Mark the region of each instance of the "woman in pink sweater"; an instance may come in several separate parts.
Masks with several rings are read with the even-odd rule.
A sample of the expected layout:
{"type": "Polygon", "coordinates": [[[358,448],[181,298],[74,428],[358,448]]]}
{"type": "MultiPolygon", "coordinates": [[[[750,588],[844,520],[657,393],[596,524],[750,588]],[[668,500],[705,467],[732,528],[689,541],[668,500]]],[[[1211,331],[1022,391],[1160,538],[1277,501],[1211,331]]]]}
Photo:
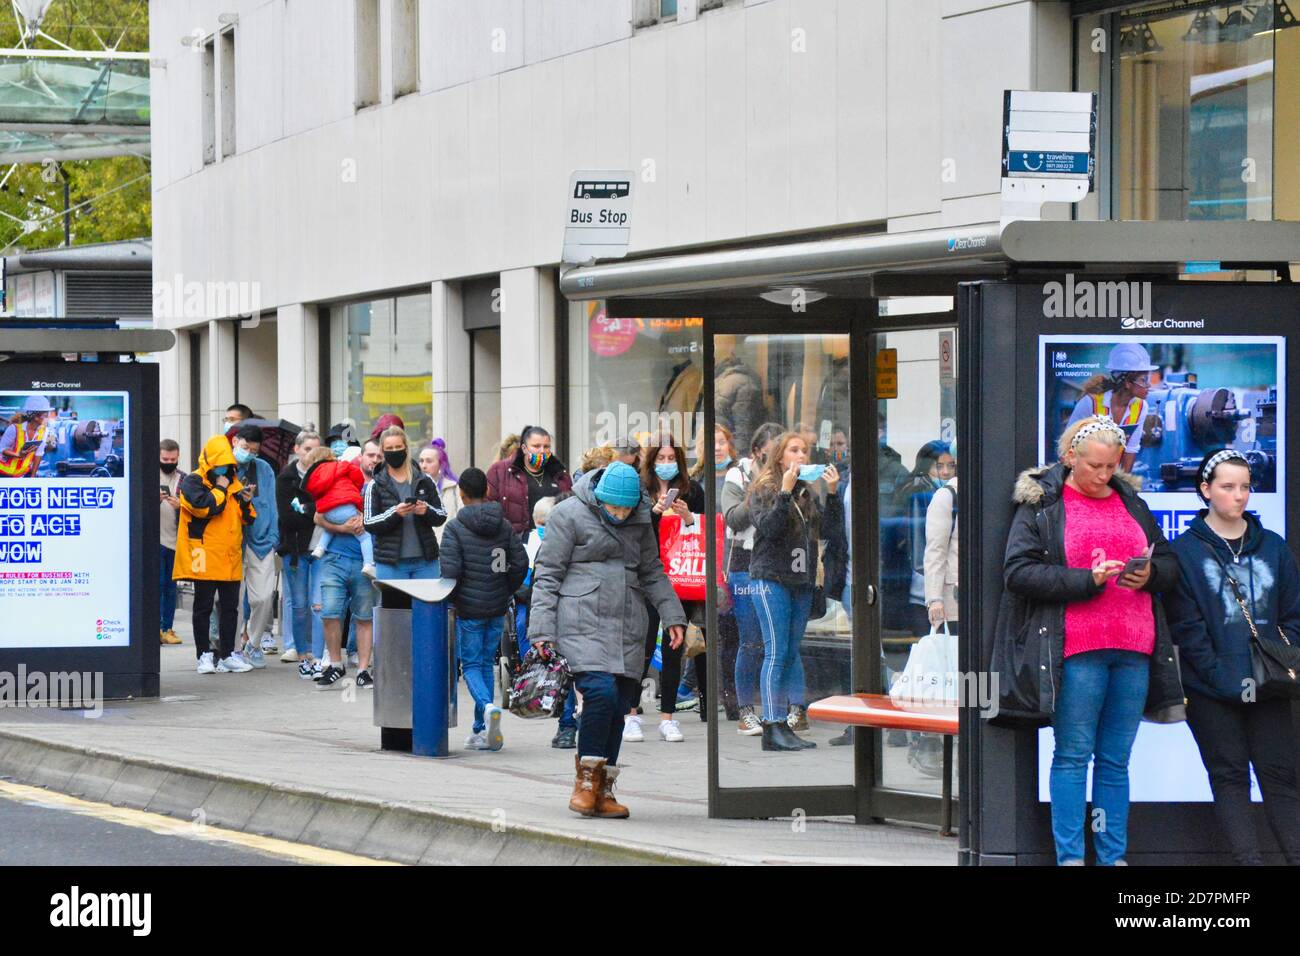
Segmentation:
{"type": "Polygon", "coordinates": [[[1128,761],[1144,711],[1157,720],[1182,720],[1182,694],[1169,631],[1155,593],[1173,588],[1178,578],[1177,563],[1155,520],[1124,473],[1117,471],[1127,436],[1110,418],[1092,417],[1069,426],[1059,442],[1060,464],[1022,474],[1016,490],[1019,508],[1009,538],[1004,574],[1008,591],[1017,598],[1021,646],[1001,663],[1023,709],[1049,715],[1056,736],[1050,778],[1053,835],[1059,865],[1084,865],[1085,823],[1091,820],[1098,865],[1125,865],[1129,796],[1128,761]],[[1087,770],[1093,762],[1093,815],[1086,819],[1087,770]]]}

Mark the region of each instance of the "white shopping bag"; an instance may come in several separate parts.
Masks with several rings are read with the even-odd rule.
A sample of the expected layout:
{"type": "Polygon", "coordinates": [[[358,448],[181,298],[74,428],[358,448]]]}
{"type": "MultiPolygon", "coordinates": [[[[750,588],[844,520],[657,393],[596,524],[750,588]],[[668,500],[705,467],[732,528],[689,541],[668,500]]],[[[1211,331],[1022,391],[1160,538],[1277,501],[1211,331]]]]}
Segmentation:
{"type": "Polygon", "coordinates": [[[912,647],[903,672],[896,677],[889,691],[893,700],[907,700],[937,703],[959,703],[960,675],[958,664],[958,649],[957,638],[949,633],[946,620],[941,633],[932,625],[931,632],[912,647]]]}

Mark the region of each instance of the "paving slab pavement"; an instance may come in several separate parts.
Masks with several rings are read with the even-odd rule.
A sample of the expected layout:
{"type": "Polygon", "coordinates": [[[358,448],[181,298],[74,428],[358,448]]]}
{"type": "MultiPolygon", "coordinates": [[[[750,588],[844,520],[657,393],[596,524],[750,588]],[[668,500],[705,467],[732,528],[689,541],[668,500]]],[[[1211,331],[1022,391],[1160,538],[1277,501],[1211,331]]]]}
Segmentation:
{"type": "MultiPolygon", "coordinates": [[[[88,719],[77,712],[35,709],[0,709],[0,773],[18,777],[38,759],[23,741],[58,747],[40,757],[53,775],[39,782],[91,781],[87,799],[157,806],[177,815],[202,810],[207,821],[253,831],[292,826],[294,838],[367,853],[365,842],[349,835],[374,828],[373,854],[387,856],[407,825],[426,859],[456,863],[455,840],[467,841],[465,862],[485,862],[472,833],[453,836],[419,814],[437,814],[497,833],[513,828],[528,835],[527,846],[539,847],[549,838],[566,845],[575,862],[600,858],[600,846],[621,846],[664,861],[754,864],[830,863],[896,865],[956,865],[956,841],[924,828],[895,824],[857,826],[851,819],[711,820],[707,817],[706,728],[693,712],[682,715],[685,742],[672,745],[655,739],[653,719],[647,718],[645,743],[624,745],[619,796],[633,811],[626,821],[582,819],[566,809],[573,778],[573,753],[549,747],[555,723],[504,716],[505,749],[497,753],[462,750],[472,703],[461,684],[461,727],[452,729],[452,756],[438,760],[382,751],[372,719],[371,691],[358,689],[323,691],[298,678],[296,667],[269,657],[267,668],[246,674],[197,675],[187,628],[176,627],[186,643],[162,649],[162,698],[107,702],[100,718],[88,719]],[[294,799],[326,798],[331,803],[296,821],[294,799]],[[130,761],[129,773],[114,758],[130,761]],[[267,785],[281,791],[268,798],[267,785]]],[[[796,755],[768,755],[789,763],[760,762],[757,738],[727,737],[725,746],[751,748],[767,782],[807,780],[796,755]]],[[[820,764],[807,763],[807,773],[835,773],[824,749],[820,764]]],[[[815,727],[811,736],[824,747],[837,730],[815,727]]],[[[519,850],[513,847],[491,858],[506,862],[519,850]]]]}

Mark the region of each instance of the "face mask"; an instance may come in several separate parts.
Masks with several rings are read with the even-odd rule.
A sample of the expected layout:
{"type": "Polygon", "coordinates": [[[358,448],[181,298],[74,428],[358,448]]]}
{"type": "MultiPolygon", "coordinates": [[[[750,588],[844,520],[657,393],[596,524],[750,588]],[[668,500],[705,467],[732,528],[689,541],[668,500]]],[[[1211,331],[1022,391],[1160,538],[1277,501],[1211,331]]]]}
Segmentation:
{"type": "Polygon", "coordinates": [[[676,478],[680,472],[677,463],[670,464],[656,464],[654,468],[656,475],[661,479],[665,481],[670,481],[676,478]]]}
{"type": "Polygon", "coordinates": [[[160,468],[163,474],[171,474],[177,471],[178,463],[174,462],[170,463],[164,463],[160,462],[160,468]]]}
{"type": "Polygon", "coordinates": [[[729,467],[732,463],[733,459],[729,456],[728,456],[716,462],[715,467],[720,469],[729,467]]]}
{"type": "Polygon", "coordinates": [[[245,464],[248,462],[254,457],[251,452],[246,449],[241,447],[242,448],[235,448],[233,453],[238,464],[245,464]]]}
{"type": "Polygon", "coordinates": [[[931,479],[933,485],[936,490],[942,487],[946,484],[945,480],[937,477],[931,479]]]}
{"type": "Polygon", "coordinates": [[[541,469],[549,460],[551,456],[550,452],[538,452],[536,453],[530,453],[526,454],[525,459],[526,465],[530,470],[537,471],[541,469]]]}
{"type": "Polygon", "coordinates": [[[222,477],[228,474],[228,466],[222,465],[224,466],[216,466],[210,469],[209,472],[210,476],[214,478],[222,477]]]}
{"type": "Polygon", "coordinates": [[[816,464],[805,464],[800,467],[799,476],[799,480],[806,482],[810,482],[815,481],[821,478],[826,469],[826,465],[816,464]]]}
{"type": "Polygon", "coordinates": [[[400,468],[406,461],[408,453],[404,450],[384,451],[384,459],[387,465],[392,468],[400,468]]]}
{"type": "Polygon", "coordinates": [[[347,448],[347,444],[342,441],[335,441],[330,444],[330,450],[336,457],[342,455],[347,448]]]}
{"type": "Polygon", "coordinates": [[[623,525],[631,515],[621,518],[617,517],[611,513],[602,505],[600,509],[603,518],[610,523],[614,525],[623,525]]]}

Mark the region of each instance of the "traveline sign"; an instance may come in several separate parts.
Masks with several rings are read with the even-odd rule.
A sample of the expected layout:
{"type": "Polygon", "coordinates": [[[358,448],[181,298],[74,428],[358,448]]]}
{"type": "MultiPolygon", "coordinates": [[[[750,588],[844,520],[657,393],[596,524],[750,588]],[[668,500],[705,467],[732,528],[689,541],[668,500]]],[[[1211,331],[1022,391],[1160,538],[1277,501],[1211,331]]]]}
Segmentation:
{"type": "Polygon", "coordinates": [[[1090,188],[1095,170],[1097,120],[1097,99],[1094,93],[1008,90],[1004,94],[1002,172],[1003,177],[1088,180],[1090,188]]]}

